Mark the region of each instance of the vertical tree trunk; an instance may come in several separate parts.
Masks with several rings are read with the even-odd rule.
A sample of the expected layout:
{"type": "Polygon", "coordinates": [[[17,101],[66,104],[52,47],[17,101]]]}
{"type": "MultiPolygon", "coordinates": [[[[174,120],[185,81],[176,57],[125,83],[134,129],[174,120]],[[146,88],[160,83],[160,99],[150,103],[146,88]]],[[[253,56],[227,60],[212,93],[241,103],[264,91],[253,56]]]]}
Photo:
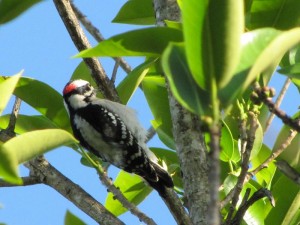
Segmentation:
{"type": "MultiPolygon", "coordinates": [[[[189,112],[180,105],[176,100],[167,86],[169,94],[169,99],[173,128],[173,133],[180,162],[186,199],[191,219],[194,225],[203,224],[207,224],[207,207],[209,202],[208,167],[206,144],[205,146],[203,135],[200,128],[200,122],[199,118],[189,112]]],[[[156,15],[157,25],[160,26],[165,26],[164,20],[180,21],[180,11],[178,6],[176,0],[154,0],[154,7],[156,15]]]]}

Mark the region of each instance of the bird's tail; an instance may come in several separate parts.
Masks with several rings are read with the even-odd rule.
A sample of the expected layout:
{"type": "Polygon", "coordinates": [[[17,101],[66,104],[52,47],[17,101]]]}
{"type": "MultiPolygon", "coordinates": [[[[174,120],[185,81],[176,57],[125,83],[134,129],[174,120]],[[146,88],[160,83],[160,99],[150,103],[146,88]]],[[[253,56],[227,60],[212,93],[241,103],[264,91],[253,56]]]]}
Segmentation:
{"type": "Polygon", "coordinates": [[[167,171],[159,165],[155,163],[150,164],[153,166],[158,177],[158,181],[155,181],[146,179],[146,180],[150,185],[150,186],[156,190],[157,190],[161,197],[164,197],[166,193],[166,188],[173,188],[174,186],[173,180],[167,171]]]}

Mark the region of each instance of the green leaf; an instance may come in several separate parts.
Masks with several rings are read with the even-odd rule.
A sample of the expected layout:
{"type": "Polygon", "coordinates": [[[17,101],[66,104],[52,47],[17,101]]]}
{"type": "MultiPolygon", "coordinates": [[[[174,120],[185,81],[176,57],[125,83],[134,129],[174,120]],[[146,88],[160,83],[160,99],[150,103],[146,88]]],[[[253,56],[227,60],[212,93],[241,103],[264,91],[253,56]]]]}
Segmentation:
{"type": "Polygon", "coordinates": [[[292,47],[300,42],[300,28],[296,28],[288,31],[283,32],[269,28],[266,28],[255,31],[246,33],[242,36],[242,43],[243,41],[242,50],[241,61],[235,75],[225,88],[220,91],[219,95],[221,102],[225,105],[232,103],[237,96],[245,91],[253,81],[257,78],[260,73],[269,78],[273,73],[277,67],[283,55],[292,47]]]}
{"type": "MultiPolygon", "coordinates": [[[[203,63],[205,80],[208,81],[215,77],[218,87],[221,88],[225,86],[231,79],[238,64],[240,55],[240,39],[244,29],[243,1],[229,0],[213,0],[215,1],[210,1],[208,11],[208,16],[205,21],[202,43],[203,50],[202,54],[206,57],[203,57],[203,63]]],[[[193,73],[195,80],[197,80],[197,76],[193,73]]],[[[198,1],[198,4],[203,4],[202,2],[198,1]]],[[[206,87],[210,89],[210,85],[206,87]]],[[[198,13],[196,10],[194,13],[198,13]]]]}
{"type": "Polygon", "coordinates": [[[209,0],[201,0],[203,1],[195,0],[191,0],[189,1],[182,1],[182,14],[183,28],[184,38],[186,46],[185,51],[186,49],[186,55],[189,67],[194,78],[198,84],[201,88],[205,89],[208,83],[205,76],[203,76],[204,70],[204,58],[208,56],[203,55],[203,47],[202,42],[204,26],[204,20],[207,12],[208,4],[209,0]]]}
{"type": "Polygon", "coordinates": [[[29,132],[23,134],[15,137],[6,142],[0,146],[0,173],[3,178],[9,182],[17,183],[19,184],[21,180],[18,177],[18,165],[36,156],[58,147],[75,143],[78,141],[69,133],[63,130],[57,129],[47,129],[45,130],[41,130],[29,132]]]}
{"type": "Polygon", "coordinates": [[[156,27],[154,28],[148,28],[131,31],[121,34],[112,37],[106,40],[99,43],[96,47],[82,51],[74,57],[89,57],[110,56],[114,57],[123,56],[157,56],[161,54],[170,41],[179,42],[183,40],[182,33],[180,30],[171,28],[163,27],[156,27]]]}
{"type": "Polygon", "coordinates": [[[264,209],[267,216],[265,220],[265,224],[275,224],[288,225],[292,224],[294,217],[299,217],[300,199],[300,195],[299,186],[292,181],[288,178],[282,175],[280,177],[273,186],[271,190],[272,194],[276,200],[276,207],[272,208],[273,207],[268,206],[264,209]]]}
{"type": "MultiPolygon", "coordinates": [[[[58,127],[66,130],[71,132],[71,129],[69,121],[69,117],[66,111],[64,105],[62,96],[58,92],[48,85],[40,81],[29,78],[21,77],[14,91],[14,94],[42,114],[55,123],[58,127]]],[[[5,78],[0,76],[0,83],[5,78]]]]}
{"type": "MultiPolygon", "coordinates": [[[[124,171],[120,171],[114,183],[115,186],[119,188],[121,192],[122,192],[129,202],[133,203],[133,204],[137,205],[141,202],[149,195],[152,190],[152,188],[151,188],[144,183],[140,177],[134,174],[130,174],[124,171]]],[[[124,208],[120,202],[114,198],[112,193],[109,193],[107,197],[105,202],[105,206],[110,212],[116,216],[118,216],[122,214],[128,210],[128,209],[124,208]]]]}
{"type": "Polygon", "coordinates": [[[64,224],[67,225],[83,225],[87,224],[85,223],[75,215],[68,210],[67,211],[65,215],[65,217],[64,224]]]}
{"type": "Polygon", "coordinates": [[[259,152],[261,149],[263,143],[264,133],[262,127],[259,122],[260,121],[256,121],[258,122],[258,128],[256,130],[255,135],[255,139],[253,145],[252,152],[251,150],[250,160],[254,158],[259,152]]]}
{"type": "MultiPolygon", "coordinates": [[[[255,177],[258,183],[263,186],[267,188],[270,188],[270,186],[276,170],[276,167],[273,162],[269,164],[268,167],[261,170],[255,175],[255,177]]],[[[254,169],[261,165],[271,154],[272,153],[270,149],[264,144],[263,144],[260,150],[256,156],[251,160],[252,166],[254,169]]]]}
{"type": "Polygon", "coordinates": [[[220,159],[225,162],[231,161],[240,157],[234,157],[235,154],[239,154],[234,145],[234,141],[230,130],[226,123],[223,120],[222,126],[223,124],[221,132],[222,133],[220,142],[221,146],[220,159]]]}
{"type": "Polygon", "coordinates": [[[154,18],[155,13],[153,8],[153,4],[152,0],[128,0],[122,7],[112,22],[119,23],[133,24],[140,25],[151,25],[155,24],[155,16],[154,18]]]}
{"type": "Polygon", "coordinates": [[[296,0],[263,0],[265,1],[257,0],[252,0],[251,13],[246,17],[248,18],[247,23],[247,29],[254,29],[264,27],[274,27],[274,28],[287,30],[300,25],[300,11],[298,10],[300,7],[300,1],[296,0]]]}
{"type": "Polygon", "coordinates": [[[2,79],[0,79],[0,100],[1,98],[0,105],[0,115],[2,115],[2,113],[8,102],[12,94],[19,79],[22,73],[22,71],[14,76],[10,77],[2,77],[2,79]]]}
{"type": "MultiPolygon", "coordinates": [[[[57,128],[57,126],[51,121],[47,118],[43,116],[39,115],[35,115],[31,116],[19,114],[17,119],[16,124],[14,131],[15,133],[20,134],[31,131],[44,129],[48,129],[57,128]]],[[[0,117],[0,129],[5,129],[9,123],[10,115],[4,115],[0,117]]]]}
{"type": "Polygon", "coordinates": [[[23,1],[17,0],[1,0],[0,3],[0,24],[3,24],[8,22],[14,19],[20,15],[25,11],[27,10],[35,4],[41,2],[41,0],[21,0],[23,1]]]}
{"type": "MultiPolygon", "coordinates": [[[[291,166],[297,169],[300,169],[300,153],[299,149],[300,143],[300,133],[298,133],[291,142],[280,155],[279,158],[284,160],[288,162],[291,166]]],[[[284,125],[281,129],[277,137],[274,145],[272,151],[276,151],[277,149],[281,147],[282,143],[286,141],[286,140],[290,134],[290,127],[286,125],[284,125]]],[[[299,112],[292,117],[295,118],[299,116],[300,116],[299,112]]]]}
{"type": "Polygon", "coordinates": [[[296,63],[294,64],[289,66],[283,67],[282,67],[278,70],[276,71],[282,74],[284,74],[291,78],[296,78],[300,79],[300,63],[296,63]]]}
{"type": "Polygon", "coordinates": [[[227,106],[231,104],[236,99],[239,94],[243,93],[252,81],[256,78],[257,74],[253,77],[249,77],[249,72],[251,68],[255,63],[262,52],[265,50],[272,40],[273,40],[282,32],[269,28],[265,28],[263,29],[257,30],[249,32],[243,34],[241,40],[242,44],[241,49],[241,55],[239,65],[236,70],[235,75],[229,83],[224,88],[220,90],[219,95],[222,105],[227,106]]]}
{"type": "MultiPolygon", "coordinates": [[[[249,221],[248,225],[249,224],[264,224],[264,219],[265,215],[264,212],[265,208],[270,206],[270,203],[265,201],[262,199],[253,204],[246,212],[244,218],[244,219],[247,223],[249,221]]],[[[244,185],[241,194],[240,193],[239,199],[243,199],[243,197],[247,188],[251,188],[250,197],[255,192],[261,188],[262,187],[253,180],[250,180],[249,182],[244,185]]],[[[231,189],[235,186],[237,181],[237,177],[233,175],[230,175],[225,179],[224,184],[224,190],[227,195],[231,189]]],[[[242,202],[240,201],[239,200],[238,205],[242,202]]]]}
{"type": "Polygon", "coordinates": [[[149,70],[149,67],[157,61],[157,60],[158,59],[155,58],[148,60],[137,67],[128,74],[121,82],[117,87],[117,91],[120,97],[121,102],[126,105],[129,100],[142,81],[149,70]]]}
{"type": "Polygon", "coordinates": [[[188,67],[185,56],[184,49],[182,44],[177,44],[171,43],[167,48],[163,54],[162,59],[162,66],[169,81],[170,87],[175,97],[179,102],[183,106],[187,109],[194,113],[198,115],[206,115],[209,113],[210,109],[209,95],[200,88],[195,81],[188,67]]]}
{"type": "Polygon", "coordinates": [[[165,79],[160,76],[146,76],[142,83],[143,90],[149,106],[154,117],[154,119],[151,123],[157,132],[160,139],[164,144],[170,148],[175,149],[175,145],[172,132],[172,124],[170,110],[169,106],[168,95],[165,85],[165,79]]]}

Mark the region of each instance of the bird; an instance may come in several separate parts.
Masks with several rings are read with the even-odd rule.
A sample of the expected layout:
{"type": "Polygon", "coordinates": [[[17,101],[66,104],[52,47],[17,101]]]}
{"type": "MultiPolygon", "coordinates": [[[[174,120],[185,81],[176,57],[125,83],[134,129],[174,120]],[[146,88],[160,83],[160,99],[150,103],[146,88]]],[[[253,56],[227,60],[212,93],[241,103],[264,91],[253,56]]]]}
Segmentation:
{"type": "Polygon", "coordinates": [[[163,167],[158,164],[158,160],[154,153],[148,148],[146,143],[147,137],[147,132],[140,124],[137,118],[134,110],[122,104],[105,99],[97,98],[95,90],[88,81],[79,79],[77,80],[69,81],[65,86],[63,90],[63,98],[65,107],[69,115],[70,121],[74,136],[79,140],[81,146],[103,160],[127,172],[136,174],[143,178],[152,188],[156,189],[161,196],[165,196],[167,188],[173,188],[174,184],[170,175],[163,167]]]}

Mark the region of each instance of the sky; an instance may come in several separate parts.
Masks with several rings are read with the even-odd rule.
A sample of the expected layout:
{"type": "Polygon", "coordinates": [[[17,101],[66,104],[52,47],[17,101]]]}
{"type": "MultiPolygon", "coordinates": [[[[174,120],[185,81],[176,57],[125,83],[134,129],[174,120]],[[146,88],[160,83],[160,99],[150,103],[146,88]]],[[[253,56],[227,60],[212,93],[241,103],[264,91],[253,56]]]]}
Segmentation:
{"type": "MultiPolygon", "coordinates": [[[[14,20],[0,27],[0,75],[13,75],[24,69],[24,76],[32,77],[48,84],[61,93],[64,86],[81,60],[72,58],[77,52],[60,18],[52,1],[48,0],[38,4],[14,20]]],[[[70,210],[86,223],[91,225],[96,224],[93,220],[54,190],[44,185],[35,185],[26,187],[0,188],[0,222],[10,225],[58,225],[63,223],[66,210],[70,210]]],[[[78,184],[99,201],[103,203],[106,197],[106,190],[99,181],[95,170],[80,165],[80,156],[70,148],[60,148],[46,154],[47,160],[65,175],[78,184]]],[[[106,0],[91,0],[87,1],[75,1],[75,3],[95,26],[99,28],[105,38],[119,33],[138,28],[137,26],[110,23],[125,1],[119,0],[110,1],[106,0]]],[[[173,225],[175,222],[164,204],[154,191],[138,208],[152,217],[157,224],[164,224],[173,225]]],[[[147,106],[143,93],[139,92],[130,100],[129,105],[137,111],[139,119],[144,127],[148,128],[153,117],[147,106]]],[[[291,87],[281,107],[291,114],[295,113],[300,104],[300,100],[295,100],[294,96],[298,94],[296,87],[291,87]]],[[[280,123],[277,119],[276,122],[271,128],[266,137],[267,144],[271,147],[275,137],[281,127],[280,123]]],[[[142,224],[138,219],[127,212],[119,218],[127,224],[132,225],[142,224]]],[[[108,75],[113,72],[114,60],[107,58],[100,59],[108,75]]],[[[286,77],[276,74],[270,85],[276,88],[283,84],[286,77]]],[[[21,114],[37,115],[36,111],[23,103],[21,109],[21,114]]],[[[142,59],[132,58],[125,58],[133,68],[143,61],[142,59]]],[[[162,145],[156,136],[148,144],[152,147],[161,147],[162,145]]],[[[109,177],[115,177],[119,171],[111,166],[109,177]]],[[[119,68],[117,81],[124,77],[125,73],[119,68]]],[[[28,175],[28,170],[21,166],[20,170],[23,176],[28,175]]],[[[97,43],[88,35],[93,46],[97,43]]],[[[11,103],[5,112],[9,113],[11,109],[11,103]]]]}

